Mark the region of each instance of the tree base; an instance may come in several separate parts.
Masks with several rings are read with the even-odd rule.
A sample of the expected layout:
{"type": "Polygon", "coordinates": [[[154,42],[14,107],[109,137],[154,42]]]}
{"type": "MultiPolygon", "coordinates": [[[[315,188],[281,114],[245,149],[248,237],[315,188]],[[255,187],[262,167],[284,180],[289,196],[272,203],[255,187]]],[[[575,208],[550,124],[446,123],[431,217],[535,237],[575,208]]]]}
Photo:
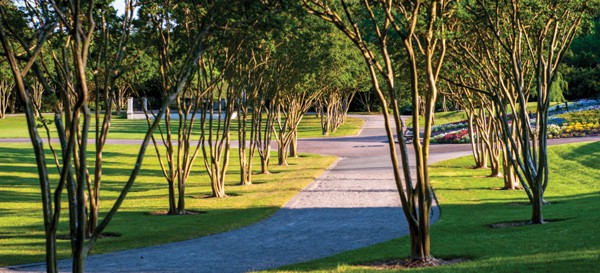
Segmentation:
{"type": "Polygon", "coordinates": [[[521,190],[524,188],[520,186],[510,187],[504,186],[506,187],[500,188],[498,189],[501,190],[521,190]]]}
{"type": "Polygon", "coordinates": [[[184,210],[183,212],[179,212],[159,211],[154,211],[146,213],[149,215],[156,216],[170,216],[189,215],[195,215],[208,213],[206,211],[188,210],[184,210]]]}
{"type": "Polygon", "coordinates": [[[540,223],[533,223],[532,220],[519,220],[511,221],[496,223],[488,225],[488,227],[493,228],[506,228],[524,226],[533,225],[546,224],[556,222],[567,221],[573,218],[554,218],[552,219],[545,219],[540,223]]]}
{"type": "Polygon", "coordinates": [[[402,269],[413,268],[432,267],[444,265],[454,264],[466,261],[466,259],[458,258],[447,260],[438,259],[431,257],[430,258],[420,259],[411,259],[413,258],[382,261],[374,262],[360,265],[370,267],[376,269],[402,269]]]}

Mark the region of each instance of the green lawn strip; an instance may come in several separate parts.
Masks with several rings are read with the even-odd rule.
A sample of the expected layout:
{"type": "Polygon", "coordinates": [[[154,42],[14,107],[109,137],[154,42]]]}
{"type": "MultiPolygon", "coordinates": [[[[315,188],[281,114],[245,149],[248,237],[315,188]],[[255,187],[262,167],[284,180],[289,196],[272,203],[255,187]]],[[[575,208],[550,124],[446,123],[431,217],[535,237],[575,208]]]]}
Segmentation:
{"type": "MultiPolygon", "coordinates": [[[[289,166],[271,166],[272,175],[253,174],[253,186],[238,186],[239,170],[236,150],[232,150],[226,190],[230,197],[218,199],[204,197],[211,193],[209,181],[204,170],[202,158],[198,158],[186,188],[187,192],[186,206],[188,210],[208,212],[203,214],[180,216],[170,216],[150,215],[151,212],[166,211],[168,207],[166,182],[162,175],[154,150],[149,148],[141,173],[123,205],[106,231],[120,233],[121,237],[101,238],[93,252],[101,253],[148,246],[184,240],[235,229],[260,221],[271,215],[327,168],[336,159],[332,157],[304,154],[297,158],[289,158],[289,166]]],[[[0,144],[0,184],[0,266],[44,261],[44,241],[39,186],[31,145],[25,144],[5,144],[0,144]]],[[[127,178],[139,147],[135,145],[108,145],[104,154],[104,178],[101,193],[101,211],[106,212],[113,202],[127,178]]],[[[68,231],[67,205],[65,201],[58,235],[66,235],[68,231]]],[[[69,257],[69,244],[67,240],[61,240],[58,247],[60,259],[69,257]]],[[[53,181],[56,182],[56,168],[49,163],[53,181]]],[[[254,162],[256,172],[260,169],[258,158],[254,162]]],[[[270,162],[277,162],[275,157],[270,162]]]]}
{"type": "MultiPolygon", "coordinates": [[[[437,112],[435,114],[435,125],[440,125],[444,124],[457,122],[462,121],[467,119],[466,113],[462,110],[457,111],[437,112]]],[[[527,111],[533,113],[537,112],[536,106],[537,108],[537,102],[527,102],[527,111]]],[[[423,117],[420,117],[420,126],[424,126],[425,121],[423,117]]],[[[551,102],[550,106],[560,104],[555,102],[551,102]]],[[[506,111],[512,112],[508,107],[506,111]]],[[[408,124],[412,124],[409,120],[408,124]]]]}
{"type": "MultiPolygon", "coordinates": [[[[470,156],[438,163],[431,167],[431,177],[438,199],[442,205],[442,216],[431,228],[432,255],[443,259],[464,258],[465,262],[446,266],[406,270],[424,272],[600,272],[600,235],[598,231],[600,196],[600,166],[597,161],[600,156],[600,142],[589,143],[569,144],[551,147],[549,152],[550,180],[545,199],[553,204],[544,206],[544,217],[551,222],[546,224],[499,228],[489,228],[490,224],[513,221],[529,220],[531,211],[530,205],[523,205],[527,200],[523,191],[503,191],[494,189],[502,186],[502,179],[485,177],[489,171],[469,169],[473,164],[470,156]]],[[[375,261],[406,258],[409,254],[409,239],[404,237],[368,247],[305,263],[283,267],[280,272],[310,271],[315,272],[383,272],[357,265],[375,261]]]]}
{"type": "MultiPolygon", "coordinates": [[[[434,125],[439,125],[456,122],[462,121],[467,119],[466,113],[462,110],[457,111],[437,112],[436,112],[434,116],[434,125]]],[[[420,116],[419,121],[420,126],[424,126],[425,122],[424,118],[420,116]]],[[[412,126],[412,118],[406,121],[407,125],[408,126],[412,126]]]]}
{"type": "MultiPolygon", "coordinates": [[[[109,139],[142,139],[148,128],[146,120],[128,120],[124,118],[115,116],[112,120],[109,135],[109,139]]],[[[27,124],[24,116],[13,116],[0,120],[0,138],[28,138],[27,124]]],[[[304,117],[299,127],[299,138],[308,138],[323,137],[320,125],[320,119],[311,114],[304,117]]],[[[357,134],[361,129],[364,119],[348,117],[347,122],[338,128],[336,132],[330,134],[329,137],[335,137],[353,135],[357,134]]],[[[238,121],[234,119],[231,126],[231,135],[232,139],[237,139],[237,127],[238,121]]],[[[172,132],[177,132],[178,124],[178,120],[172,120],[171,127],[172,132]]],[[[95,121],[92,121],[90,133],[90,137],[95,136],[95,121]]],[[[200,123],[198,120],[194,130],[195,135],[199,136],[200,130],[200,123]]],[[[53,124],[49,126],[52,133],[53,138],[57,138],[53,124]]],[[[45,129],[39,128],[40,132],[45,139],[46,137],[45,129]]],[[[52,114],[46,114],[44,118],[52,118],[52,114]]],[[[163,121],[161,128],[166,133],[165,127],[163,121]]],[[[160,139],[158,129],[155,135],[160,139]]]]}

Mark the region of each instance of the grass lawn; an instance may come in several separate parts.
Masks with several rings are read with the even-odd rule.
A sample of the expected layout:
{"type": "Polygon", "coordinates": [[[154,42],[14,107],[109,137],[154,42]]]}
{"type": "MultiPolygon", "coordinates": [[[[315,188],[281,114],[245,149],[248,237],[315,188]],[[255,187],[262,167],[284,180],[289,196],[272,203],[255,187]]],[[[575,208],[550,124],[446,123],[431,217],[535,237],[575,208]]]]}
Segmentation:
{"type": "MultiPolygon", "coordinates": [[[[463,258],[466,262],[442,267],[407,270],[422,272],[600,272],[600,235],[598,231],[600,199],[600,142],[561,145],[550,148],[549,157],[551,172],[545,199],[553,204],[544,206],[544,214],[549,223],[542,225],[533,225],[490,229],[489,224],[530,219],[531,206],[521,204],[527,201],[524,192],[493,190],[503,185],[501,179],[484,177],[489,171],[469,169],[473,160],[468,157],[442,162],[431,167],[431,178],[438,198],[442,205],[442,217],[431,229],[432,255],[441,259],[463,258]]],[[[407,237],[394,240],[322,259],[279,269],[284,271],[339,272],[381,272],[387,270],[375,270],[355,265],[368,262],[404,258],[409,256],[409,241],[407,237]]]]}
{"type": "MultiPolygon", "coordinates": [[[[111,127],[109,134],[109,139],[143,139],[148,128],[146,120],[128,120],[122,117],[113,116],[111,127]]],[[[28,138],[27,124],[24,116],[16,116],[14,117],[9,117],[0,120],[0,138],[28,138]]],[[[320,119],[311,114],[304,117],[299,127],[299,138],[308,138],[323,137],[321,132],[320,119]]],[[[357,118],[348,117],[346,123],[339,128],[335,133],[331,133],[328,137],[337,137],[357,134],[362,126],[364,120],[357,118]]],[[[237,139],[237,119],[232,121],[231,135],[232,139],[237,139]]],[[[172,120],[172,128],[175,129],[178,125],[178,120],[172,120]]],[[[92,122],[90,136],[93,137],[94,127],[95,122],[92,122]]],[[[46,114],[44,118],[53,118],[53,114],[46,114]]],[[[200,129],[198,120],[198,125],[195,130],[199,135],[200,129]]],[[[54,125],[50,125],[50,131],[55,132],[54,125]]],[[[45,138],[46,134],[44,131],[40,130],[41,135],[45,138]]],[[[57,135],[54,133],[53,138],[57,135]]],[[[158,136],[158,132],[154,133],[158,136]]]]}
{"type": "MultiPolygon", "coordinates": [[[[467,119],[467,116],[463,109],[458,111],[436,112],[435,115],[435,125],[439,125],[456,122],[462,121],[467,119]]],[[[537,109],[536,102],[527,102],[527,111],[535,113],[537,109]]],[[[424,126],[425,121],[424,121],[423,117],[420,117],[420,126],[424,126]]],[[[557,102],[551,102],[550,107],[559,104],[557,102]]],[[[510,109],[506,109],[510,112],[510,109]]]]}
{"type": "MultiPolygon", "coordinates": [[[[103,238],[97,243],[94,253],[99,253],[148,246],[189,239],[239,228],[264,219],[272,214],[327,168],[335,158],[315,155],[302,155],[298,158],[289,158],[289,167],[271,166],[273,174],[267,175],[254,174],[253,178],[254,186],[238,186],[239,168],[236,151],[231,152],[232,157],[227,177],[226,192],[230,197],[217,199],[204,197],[211,193],[209,182],[204,170],[202,158],[198,158],[187,186],[186,209],[191,210],[208,212],[203,214],[180,216],[167,216],[151,215],[152,212],[164,211],[168,208],[166,180],[162,176],[153,148],[149,147],[141,173],[126,200],[106,231],[120,233],[120,237],[103,238]]],[[[44,240],[39,187],[31,145],[27,144],[0,143],[0,252],[0,266],[44,261],[44,240]]],[[[107,145],[104,157],[104,180],[101,192],[101,207],[105,212],[112,204],[127,178],[139,147],[135,145],[107,145]]],[[[64,203],[58,235],[68,235],[67,203],[64,203]]],[[[59,245],[59,258],[67,258],[70,253],[68,240],[60,240],[59,245]]],[[[57,177],[55,168],[49,164],[54,184],[57,177]]],[[[256,172],[261,167],[257,158],[254,163],[256,172]]],[[[270,162],[277,162],[275,157],[270,162]]]]}

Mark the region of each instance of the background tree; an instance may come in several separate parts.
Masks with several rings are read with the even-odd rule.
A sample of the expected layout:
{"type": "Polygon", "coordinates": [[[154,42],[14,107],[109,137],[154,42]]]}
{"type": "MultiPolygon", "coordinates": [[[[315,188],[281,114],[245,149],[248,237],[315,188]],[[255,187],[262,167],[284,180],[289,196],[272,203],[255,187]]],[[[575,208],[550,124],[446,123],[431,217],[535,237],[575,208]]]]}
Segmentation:
{"type": "Polygon", "coordinates": [[[3,119],[6,117],[6,112],[8,108],[11,103],[11,97],[14,86],[15,85],[7,80],[0,80],[0,118],[3,119]]]}
{"type": "Polygon", "coordinates": [[[331,132],[335,132],[339,126],[345,123],[350,104],[358,91],[366,85],[368,85],[368,77],[365,76],[364,66],[360,66],[361,57],[354,47],[351,42],[344,38],[342,33],[338,30],[332,27],[332,29],[327,31],[322,32],[323,37],[319,39],[327,42],[319,48],[323,51],[322,56],[318,58],[321,63],[317,66],[322,68],[313,84],[317,86],[322,86],[323,93],[315,99],[315,108],[321,119],[322,135],[327,135],[331,132]]]}
{"type": "MultiPolygon", "coordinates": [[[[592,20],[583,22],[582,29],[578,34],[578,37],[574,38],[569,51],[565,53],[565,59],[563,65],[559,66],[559,70],[564,77],[564,80],[568,82],[569,90],[563,90],[566,99],[572,100],[586,98],[591,98],[600,96],[600,54],[597,49],[600,45],[600,15],[589,12],[592,20]]],[[[589,5],[594,5],[594,2],[590,2],[589,5]]]]}

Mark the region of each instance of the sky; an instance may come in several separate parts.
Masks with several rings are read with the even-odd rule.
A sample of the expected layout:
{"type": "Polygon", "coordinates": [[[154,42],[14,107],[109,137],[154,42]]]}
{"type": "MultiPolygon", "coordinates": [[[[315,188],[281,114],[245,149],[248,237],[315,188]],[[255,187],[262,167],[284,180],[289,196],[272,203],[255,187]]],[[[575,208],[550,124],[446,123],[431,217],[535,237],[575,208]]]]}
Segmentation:
{"type": "Polygon", "coordinates": [[[112,2],[111,5],[112,6],[117,10],[117,14],[120,16],[124,14],[125,8],[125,1],[121,0],[116,0],[112,2]]]}

